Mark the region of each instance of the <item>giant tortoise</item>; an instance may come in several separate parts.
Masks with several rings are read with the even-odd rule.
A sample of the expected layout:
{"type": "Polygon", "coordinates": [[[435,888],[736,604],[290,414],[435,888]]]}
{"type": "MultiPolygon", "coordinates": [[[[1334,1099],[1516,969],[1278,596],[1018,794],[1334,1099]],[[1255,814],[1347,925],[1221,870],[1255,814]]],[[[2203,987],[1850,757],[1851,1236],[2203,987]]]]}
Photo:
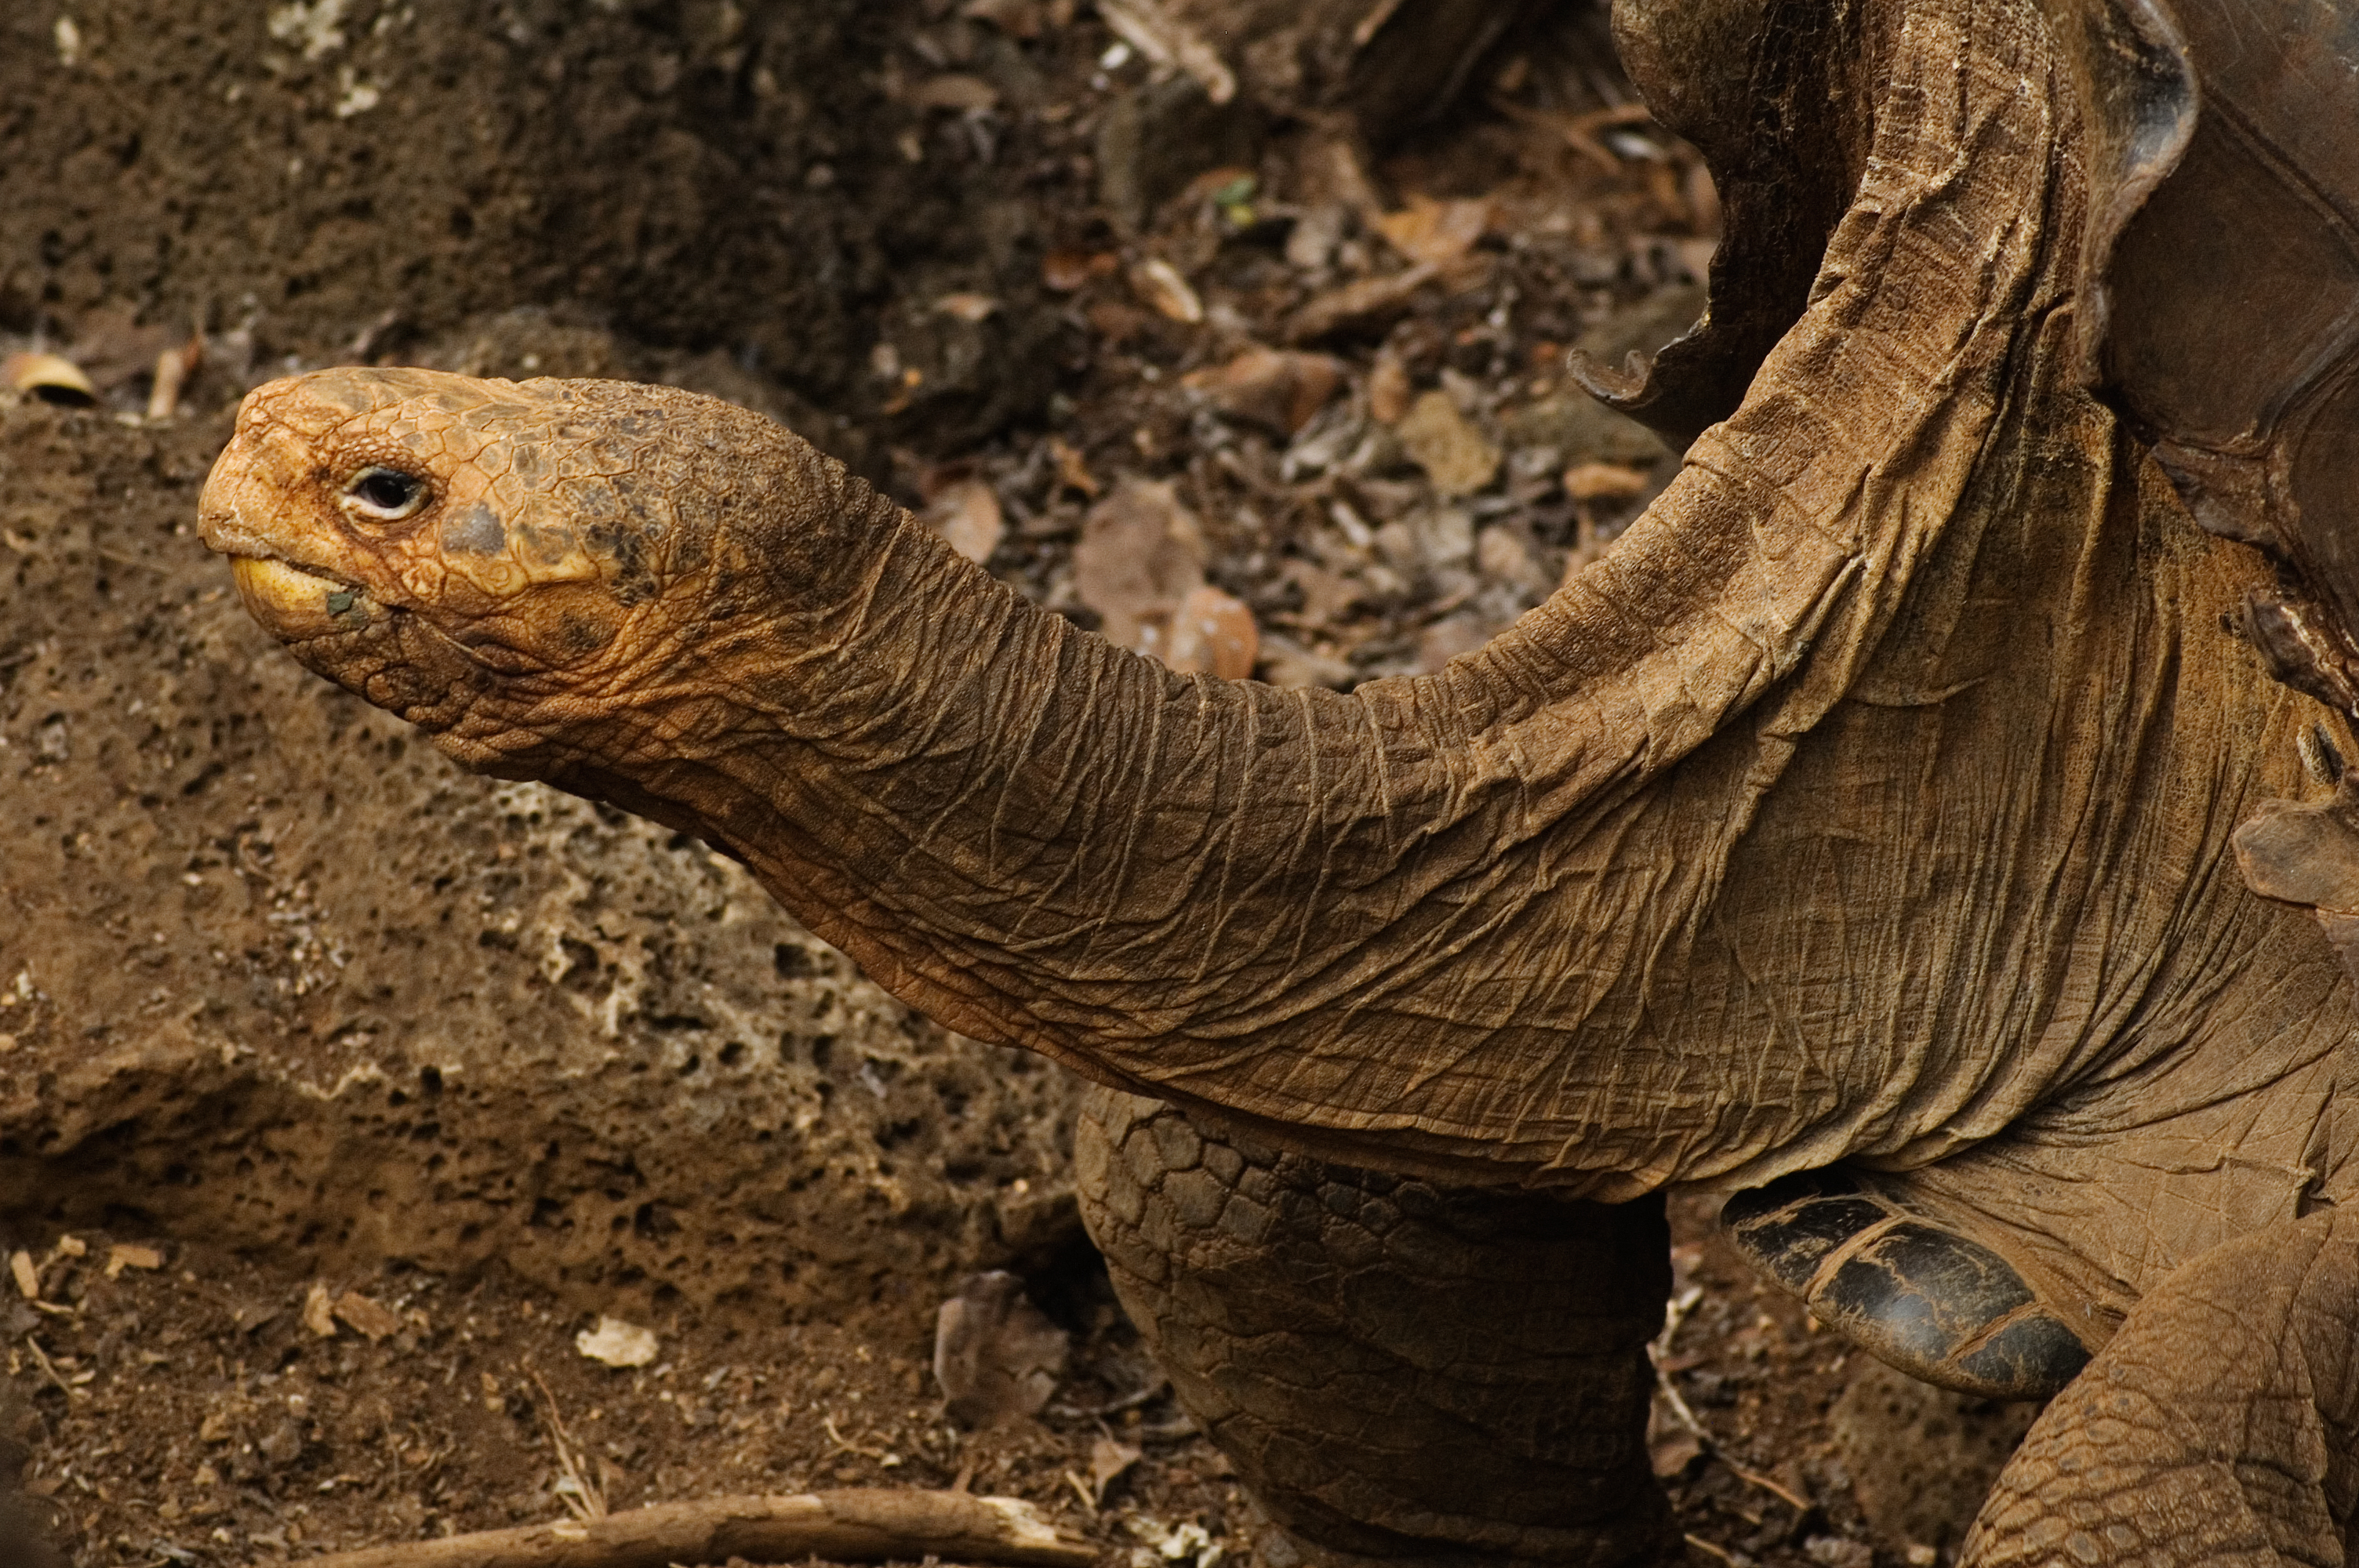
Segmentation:
{"type": "Polygon", "coordinates": [[[202,498],[203,525],[255,612],[308,666],[417,724],[467,768],[547,782],[701,835],[894,992],[959,1032],[1049,1054],[1097,1083],[1080,1159],[1089,1221],[1180,1394],[1282,1530],[1272,1550],[1319,1563],[1648,1561],[1667,1550],[1667,1513],[1641,1444],[1665,1285],[1664,1190],[1719,1187],[1735,1243],[1824,1321],[1905,1370],[1986,1395],[2052,1398],[1965,1543],[1970,1563],[2339,1563],[2359,1483],[2359,1268],[2353,979],[2339,954],[2359,951],[2359,776],[2344,772],[2359,695],[2354,339],[2359,339],[2359,18],[2331,0],[1622,0],[1616,35],[1649,103],[1712,160],[1730,216],[1708,318],[1649,364],[1589,368],[1596,391],[1688,443],[1682,472],[1617,546],[1490,644],[1429,676],[1305,692],[1169,673],[1021,600],[804,441],[750,413],[663,388],[348,368],[255,391],[202,498]]]}

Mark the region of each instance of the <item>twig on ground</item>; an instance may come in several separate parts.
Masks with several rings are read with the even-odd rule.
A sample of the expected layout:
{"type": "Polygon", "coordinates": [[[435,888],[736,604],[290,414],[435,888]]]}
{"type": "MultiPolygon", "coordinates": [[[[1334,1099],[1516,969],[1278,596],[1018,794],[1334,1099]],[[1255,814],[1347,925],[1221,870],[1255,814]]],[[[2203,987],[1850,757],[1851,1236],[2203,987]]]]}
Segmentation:
{"type": "Polygon", "coordinates": [[[556,1490],[568,1511],[583,1520],[601,1519],[609,1514],[603,1489],[582,1464],[579,1448],[562,1420],[555,1397],[537,1368],[527,1368],[527,1372],[542,1395],[544,1422],[549,1430],[561,1476],[556,1490]]]}
{"type": "Polygon", "coordinates": [[[1712,1450],[1712,1456],[1744,1482],[1777,1497],[1800,1513],[1808,1513],[1814,1506],[1810,1499],[1778,1482],[1772,1477],[1742,1465],[1730,1457],[1724,1447],[1715,1445],[1712,1450]]]}
{"type": "Polygon", "coordinates": [[[837,1428],[832,1415],[823,1413],[822,1426],[834,1445],[832,1452],[846,1453],[875,1460],[888,1466],[900,1464],[900,1456],[885,1449],[863,1446],[845,1438],[837,1428]]]}
{"type": "Polygon", "coordinates": [[[490,1531],[341,1552],[311,1559],[305,1568],[654,1568],[724,1563],[734,1557],[757,1563],[796,1562],[811,1556],[839,1562],[918,1561],[928,1558],[1034,1568],[1093,1568],[1097,1549],[1057,1530],[1032,1504],[1017,1499],[924,1490],[848,1488],[816,1494],[725,1497],[627,1510],[597,1519],[490,1531]]]}
{"type": "Polygon", "coordinates": [[[1692,1287],[1668,1303],[1663,1329],[1647,1346],[1647,1356],[1656,1374],[1658,1388],[1674,1415],[1708,1451],[1717,1446],[1710,1433],[1703,1427],[1672,1381],[1666,1366],[1674,1336],[1703,1293],[1701,1287],[1692,1287]]]}
{"type": "Polygon", "coordinates": [[[1143,1389],[1100,1405],[1087,1407],[1060,1404],[1049,1407],[1049,1413],[1062,1417],[1079,1419],[1096,1419],[1147,1404],[1161,1397],[1169,1388],[1169,1379],[1158,1377],[1143,1389]]]}
{"type": "Polygon", "coordinates": [[[89,1396],[86,1391],[73,1388],[59,1372],[49,1357],[36,1340],[28,1335],[24,1338],[24,1344],[45,1376],[67,1397],[70,1403],[86,1400],[89,1396]]]}
{"type": "Polygon", "coordinates": [[[1693,1287],[1668,1304],[1664,1330],[1647,1347],[1656,1373],[1658,1390],[1672,1413],[1695,1438],[1703,1450],[1742,1481],[1779,1498],[1799,1512],[1808,1512],[1813,1505],[1810,1499],[1772,1478],[1737,1463],[1723,1445],[1702,1425],[1674,1384],[1666,1366],[1673,1336],[1703,1294],[1701,1287],[1693,1287]]]}

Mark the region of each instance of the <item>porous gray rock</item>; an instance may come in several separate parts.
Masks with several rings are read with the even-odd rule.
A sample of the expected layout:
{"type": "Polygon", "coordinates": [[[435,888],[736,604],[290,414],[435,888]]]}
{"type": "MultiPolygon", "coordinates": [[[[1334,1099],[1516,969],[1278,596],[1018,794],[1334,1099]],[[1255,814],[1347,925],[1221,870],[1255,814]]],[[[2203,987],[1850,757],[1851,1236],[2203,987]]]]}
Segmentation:
{"type": "Polygon", "coordinates": [[[394,1258],[441,1271],[499,1262],[584,1306],[621,1310],[678,1296],[789,1314],[878,1306],[915,1328],[935,1305],[922,1281],[1044,1253],[1075,1232],[1065,1168],[1066,1077],[1031,1057],[963,1040],[914,1015],[792,922],[738,868],[690,839],[543,788],[467,777],[366,705],[304,676],[246,617],[187,526],[195,481],[225,429],[128,430],[102,415],[0,406],[0,508],[12,532],[0,568],[0,1185],[16,1214],[86,1226],[111,1210],[323,1268],[394,1258]]]}

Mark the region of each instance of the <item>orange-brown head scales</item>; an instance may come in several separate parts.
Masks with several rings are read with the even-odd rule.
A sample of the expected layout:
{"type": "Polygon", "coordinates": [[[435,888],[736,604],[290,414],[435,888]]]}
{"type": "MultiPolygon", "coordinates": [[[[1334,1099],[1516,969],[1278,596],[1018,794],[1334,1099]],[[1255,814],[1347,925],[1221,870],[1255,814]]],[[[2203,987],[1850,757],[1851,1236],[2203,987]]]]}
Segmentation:
{"type": "Polygon", "coordinates": [[[747,453],[776,448],[815,467],[824,461],[768,421],[669,389],[597,382],[484,381],[421,370],[343,368],[280,380],[251,393],[201,497],[204,538],[231,557],[248,609],[310,668],[429,730],[460,761],[495,772],[515,771],[520,752],[540,752],[577,722],[660,695],[669,669],[727,628],[730,579],[746,565],[724,537],[736,513],[775,499],[747,453]],[[734,464],[718,460],[721,445],[735,448],[734,464]]]}

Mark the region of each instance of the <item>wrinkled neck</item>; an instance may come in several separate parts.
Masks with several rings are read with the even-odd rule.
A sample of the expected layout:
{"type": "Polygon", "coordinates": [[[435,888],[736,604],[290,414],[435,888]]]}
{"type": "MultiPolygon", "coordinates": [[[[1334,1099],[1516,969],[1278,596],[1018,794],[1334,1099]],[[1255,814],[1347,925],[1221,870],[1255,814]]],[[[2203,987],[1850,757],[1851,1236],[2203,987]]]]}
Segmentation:
{"type": "Polygon", "coordinates": [[[1078,1055],[1071,1041],[1113,1035],[1141,1041],[1266,1001],[1321,943],[1322,877],[1375,881],[1392,862],[1385,846],[1439,786],[1437,737],[1416,720],[1418,704],[1177,676],[1030,605],[853,481],[829,539],[783,520],[764,529],[765,610],[689,643],[661,706],[636,732],[664,735],[660,748],[599,749],[553,779],[697,832],[741,859],[800,920],[857,958],[879,982],[962,1033],[1078,1055]]]}
{"type": "Polygon", "coordinates": [[[1283,1128],[1293,1143],[1623,1197],[1671,1179],[1764,1177],[1856,1154],[1919,1162],[1937,1139],[1987,1137],[2060,1082],[2100,1075],[2144,1034],[2178,1052],[2217,1033],[2204,997],[2270,980],[2256,966],[2281,933],[2228,902],[2217,871],[2245,784],[2223,776],[2219,736],[2275,742],[2288,721],[2205,636],[2233,573],[2157,596],[2178,545],[2155,542],[2173,503],[2115,504],[2139,460],[2070,377],[2062,345],[2080,216],[2071,138],[2044,32],[2027,12],[1940,13],[1899,8],[1892,98],[1856,204],[1830,244],[1810,308],[1767,360],[1738,413],[1698,439],[1680,477],[1610,554],[1484,650],[1436,675],[1336,695],[1173,676],[1025,603],[830,465],[774,454],[732,535],[742,558],[668,676],[627,755],[604,724],[552,779],[701,834],[742,858],[790,910],[902,998],[964,1033],[1037,1049],[1107,1080],[1283,1128]],[[2106,976],[2109,932],[2144,953],[2208,932],[2218,950],[2200,974],[2106,976]],[[2033,545],[2052,571],[1991,573],[2033,545]]]}

